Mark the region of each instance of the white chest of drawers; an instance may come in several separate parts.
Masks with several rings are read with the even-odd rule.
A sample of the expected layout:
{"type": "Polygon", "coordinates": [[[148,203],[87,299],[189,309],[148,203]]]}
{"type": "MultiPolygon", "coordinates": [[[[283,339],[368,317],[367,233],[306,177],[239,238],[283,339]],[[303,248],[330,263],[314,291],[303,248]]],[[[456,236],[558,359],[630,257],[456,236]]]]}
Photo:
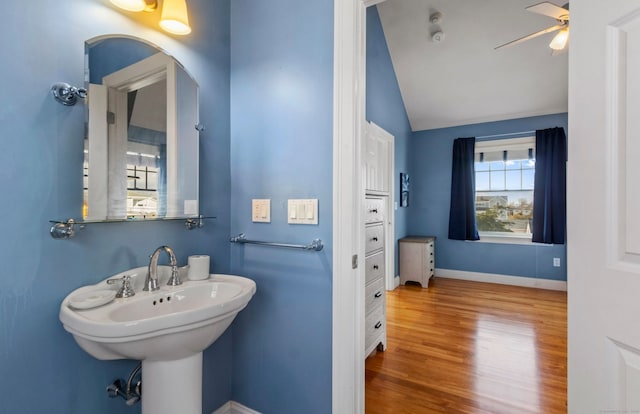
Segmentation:
{"type": "Polygon", "coordinates": [[[365,356],[369,355],[377,346],[380,351],[386,349],[386,301],[385,278],[385,268],[384,199],[380,197],[367,197],[365,204],[365,319],[365,356]]]}

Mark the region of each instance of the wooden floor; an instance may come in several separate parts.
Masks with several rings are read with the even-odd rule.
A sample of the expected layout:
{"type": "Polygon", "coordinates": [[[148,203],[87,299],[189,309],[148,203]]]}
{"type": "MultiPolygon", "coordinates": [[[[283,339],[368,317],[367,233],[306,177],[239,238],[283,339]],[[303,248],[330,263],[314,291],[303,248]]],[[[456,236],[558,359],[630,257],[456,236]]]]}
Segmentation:
{"type": "Polygon", "coordinates": [[[387,295],[387,351],[375,353],[366,360],[366,413],[418,414],[423,413],[485,413],[500,414],[537,413],[566,413],[566,378],[567,374],[566,337],[567,331],[566,292],[561,292],[439,278],[433,278],[428,290],[415,286],[401,286],[387,295]]]}

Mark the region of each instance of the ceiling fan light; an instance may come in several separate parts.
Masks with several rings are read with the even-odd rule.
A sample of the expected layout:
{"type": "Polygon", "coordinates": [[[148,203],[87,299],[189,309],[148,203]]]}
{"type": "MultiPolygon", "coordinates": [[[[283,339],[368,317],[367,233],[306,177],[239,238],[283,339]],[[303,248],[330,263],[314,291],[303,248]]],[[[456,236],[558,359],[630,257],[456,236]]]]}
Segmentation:
{"type": "Polygon", "coordinates": [[[554,37],[551,42],[550,41],[549,47],[554,50],[561,50],[565,48],[567,44],[569,35],[569,30],[570,29],[567,28],[560,30],[554,37]]]}

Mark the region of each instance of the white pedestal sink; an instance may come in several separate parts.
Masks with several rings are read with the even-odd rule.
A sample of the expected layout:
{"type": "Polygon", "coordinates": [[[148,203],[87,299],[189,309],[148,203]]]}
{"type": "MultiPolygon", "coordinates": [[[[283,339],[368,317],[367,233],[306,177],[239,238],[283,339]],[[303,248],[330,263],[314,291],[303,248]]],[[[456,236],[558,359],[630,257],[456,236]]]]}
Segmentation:
{"type": "Polygon", "coordinates": [[[82,287],[70,293],[62,302],[59,317],[66,330],[72,334],[80,347],[99,360],[132,359],[142,360],[142,379],[143,383],[142,414],[202,414],[202,351],[212,344],[230,325],[239,311],[245,307],[256,291],[256,285],[252,280],[239,276],[212,274],[209,279],[198,281],[186,281],[180,286],[165,286],[170,273],[168,267],[158,266],[158,272],[161,289],[153,292],[143,292],[142,288],[148,267],[136,268],[110,277],[115,279],[129,274],[136,295],[130,298],[114,299],[118,285],[107,285],[106,280],[94,285],[82,287]]]}

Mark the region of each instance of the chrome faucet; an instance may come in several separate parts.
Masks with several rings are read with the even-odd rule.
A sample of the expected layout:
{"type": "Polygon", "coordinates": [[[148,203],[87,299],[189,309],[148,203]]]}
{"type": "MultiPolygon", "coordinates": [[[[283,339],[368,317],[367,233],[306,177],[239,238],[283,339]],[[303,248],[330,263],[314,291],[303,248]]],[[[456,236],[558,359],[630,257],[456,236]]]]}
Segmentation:
{"type": "Polygon", "coordinates": [[[143,290],[146,291],[154,291],[159,289],[157,271],[157,264],[160,253],[164,251],[170,256],[171,276],[167,284],[171,286],[176,286],[182,283],[179,276],[176,258],[172,249],[167,246],[159,246],[150,257],[150,261],[148,267],[148,271],[143,290]]]}

